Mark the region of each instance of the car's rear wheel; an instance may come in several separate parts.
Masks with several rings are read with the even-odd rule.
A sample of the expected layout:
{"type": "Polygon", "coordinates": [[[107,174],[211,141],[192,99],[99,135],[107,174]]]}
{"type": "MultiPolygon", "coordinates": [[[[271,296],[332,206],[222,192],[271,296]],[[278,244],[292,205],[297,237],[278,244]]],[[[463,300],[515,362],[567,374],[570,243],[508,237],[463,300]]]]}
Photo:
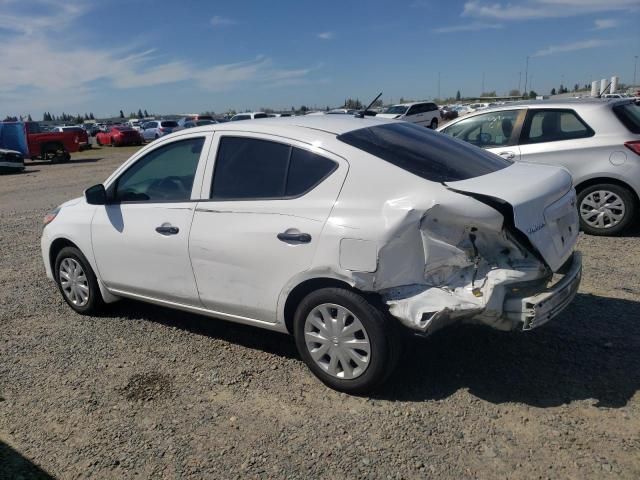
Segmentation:
{"type": "Polygon", "coordinates": [[[79,249],[72,247],[65,247],[56,256],[54,275],[60,291],[65,301],[72,309],[81,314],[90,314],[95,313],[103,307],[104,303],[101,295],[96,277],[89,263],[79,249]]]}
{"type": "Polygon", "coordinates": [[[621,233],[629,226],[636,214],[637,208],[634,196],[627,188],[613,184],[599,184],[587,187],[581,190],[578,195],[578,207],[581,227],[584,232],[593,235],[616,235],[621,233]]]}
{"type": "Polygon", "coordinates": [[[325,288],[313,292],[306,296],[298,306],[294,319],[294,334],[297,348],[302,358],[311,371],[324,383],[333,389],[349,393],[366,393],[383,383],[395,367],[399,351],[398,338],[394,324],[382,310],[357,293],[342,288],[325,288]]]}
{"type": "Polygon", "coordinates": [[[430,124],[430,128],[434,130],[437,129],[438,125],[438,120],[435,118],[433,118],[430,124]]]}

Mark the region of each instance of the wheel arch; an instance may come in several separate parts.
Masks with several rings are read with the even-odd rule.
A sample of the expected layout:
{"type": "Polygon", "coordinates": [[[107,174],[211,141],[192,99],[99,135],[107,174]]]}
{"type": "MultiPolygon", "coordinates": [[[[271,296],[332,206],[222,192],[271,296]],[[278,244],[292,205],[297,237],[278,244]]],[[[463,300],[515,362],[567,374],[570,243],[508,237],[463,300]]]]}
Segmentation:
{"type": "Polygon", "coordinates": [[[627,189],[632,195],[637,206],[640,202],[640,198],[638,194],[634,188],[630,185],[622,180],[612,177],[594,177],[585,180],[581,182],[575,186],[576,191],[578,194],[584,189],[594,185],[603,184],[612,184],[627,189]]]}
{"type": "Polygon", "coordinates": [[[289,333],[293,335],[293,322],[296,309],[305,296],[314,291],[324,288],[341,288],[358,293],[362,293],[345,281],[339,279],[327,277],[317,277],[307,279],[297,284],[288,294],[284,303],[283,313],[283,317],[286,328],[289,333]]]}
{"type": "Polygon", "coordinates": [[[56,238],[51,244],[49,251],[49,263],[51,270],[55,274],[55,261],[58,254],[63,248],[68,247],[72,247],[76,248],[82,252],[82,251],[77,245],[67,238],[62,237],[60,238],[56,238]]]}

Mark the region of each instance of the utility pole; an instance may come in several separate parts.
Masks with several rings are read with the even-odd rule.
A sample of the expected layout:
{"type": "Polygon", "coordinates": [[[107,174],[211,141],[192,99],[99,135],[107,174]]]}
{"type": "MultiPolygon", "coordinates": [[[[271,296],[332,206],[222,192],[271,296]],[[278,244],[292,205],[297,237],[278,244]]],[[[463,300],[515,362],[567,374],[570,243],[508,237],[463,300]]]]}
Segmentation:
{"type": "Polygon", "coordinates": [[[637,86],[636,79],[637,63],[638,59],[638,55],[635,55],[634,58],[635,59],[634,64],[634,69],[633,86],[635,87],[637,86]]]}
{"type": "Polygon", "coordinates": [[[482,80],[481,93],[481,97],[485,92],[485,72],[482,72],[482,80]]]}
{"type": "Polygon", "coordinates": [[[521,88],[522,73],[521,71],[517,72],[519,73],[518,90],[522,95],[521,88]]]}
{"type": "Polygon", "coordinates": [[[529,56],[527,56],[526,59],[525,79],[524,85],[524,89],[525,93],[527,91],[528,73],[529,56]]]}
{"type": "Polygon", "coordinates": [[[440,97],[441,91],[440,92],[441,79],[441,75],[439,71],[438,73],[438,85],[437,83],[438,89],[438,98],[439,102],[441,99],[441,95],[440,97]]]}

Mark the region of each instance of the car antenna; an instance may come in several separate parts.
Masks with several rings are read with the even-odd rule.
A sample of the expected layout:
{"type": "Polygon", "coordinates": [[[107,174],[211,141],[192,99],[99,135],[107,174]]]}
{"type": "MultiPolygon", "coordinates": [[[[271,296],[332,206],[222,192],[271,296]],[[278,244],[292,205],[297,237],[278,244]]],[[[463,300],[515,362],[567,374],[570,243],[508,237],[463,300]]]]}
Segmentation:
{"type": "Polygon", "coordinates": [[[380,92],[376,98],[362,111],[357,113],[355,116],[357,118],[364,118],[365,116],[365,112],[368,111],[371,106],[381,97],[383,92],[380,92]]]}
{"type": "Polygon", "coordinates": [[[601,98],[605,91],[606,92],[608,90],[612,83],[611,80],[608,85],[605,88],[597,97],[597,98],[601,98]]]}

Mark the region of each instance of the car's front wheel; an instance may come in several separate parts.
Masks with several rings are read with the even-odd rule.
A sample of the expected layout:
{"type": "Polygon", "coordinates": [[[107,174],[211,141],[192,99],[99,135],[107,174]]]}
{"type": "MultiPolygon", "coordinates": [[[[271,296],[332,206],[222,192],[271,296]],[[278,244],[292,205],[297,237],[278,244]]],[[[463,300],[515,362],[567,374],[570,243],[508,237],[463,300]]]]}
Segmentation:
{"type": "Polygon", "coordinates": [[[60,291],[65,301],[72,309],[81,314],[93,314],[100,310],[104,304],[99,288],[96,277],[89,263],[80,250],[74,247],[65,247],[57,254],[55,264],[55,279],[58,285],[60,291]]]}
{"type": "Polygon", "coordinates": [[[324,383],[335,390],[356,394],[370,392],[385,381],[395,367],[399,353],[398,338],[394,324],[382,310],[357,293],[342,288],[324,288],[311,293],[304,298],[298,307],[294,319],[294,334],[297,348],[302,358],[312,372],[324,383]]]}
{"type": "Polygon", "coordinates": [[[435,118],[433,118],[430,124],[430,128],[433,130],[437,129],[438,125],[438,120],[435,118]]]}
{"type": "Polygon", "coordinates": [[[636,202],[632,193],[627,189],[621,186],[613,184],[599,184],[584,188],[578,194],[578,206],[581,228],[586,233],[594,235],[616,235],[621,233],[629,226],[636,214],[636,202]]]}

